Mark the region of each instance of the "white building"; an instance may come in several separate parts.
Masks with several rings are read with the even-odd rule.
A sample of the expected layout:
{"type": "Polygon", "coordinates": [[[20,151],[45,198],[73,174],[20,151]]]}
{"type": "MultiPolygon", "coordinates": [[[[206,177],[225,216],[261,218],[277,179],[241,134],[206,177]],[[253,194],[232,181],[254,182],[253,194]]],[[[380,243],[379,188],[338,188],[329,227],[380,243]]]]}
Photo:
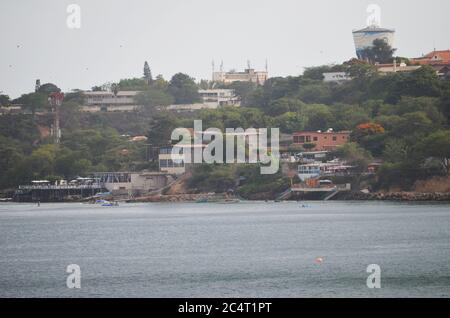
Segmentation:
{"type": "Polygon", "coordinates": [[[110,111],[133,111],[140,107],[140,106],[136,104],[134,98],[140,91],[119,91],[116,95],[112,92],[106,91],[84,91],[85,101],[85,106],[82,106],[81,110],[87,112],[110,111]]]}
{"type": "Polygon", "coordinates": [[[161,106],[157,109],[164,109],[179,112],[188,112],[197,111],[203,109],[215,109],[219,107],[228,106],[233,106],[237,107],[240,106],[240,101],[239,97],[235,95],[234,90],[230,89],[208,89],[204,90],[198,90],[200,96],[203,102],[191,104],[176,104],[165,106],[161,106]]]}
{"type": "Polygon", "coordinates": [[[207,89],[205,90],[200,90],[198,91],[201,97],[204,104],[209,104],[219,106],[240,106],[240,101],[238,96],[236,96],[234,90],[230,89],[207,89]]]}
{"type": "Polygon", "coordinates": [[[267,70],[265,71],[256,71],[252,68],[244,69],[244,72],[228,71],[230,72],[219,71],[213,72],[213,76],[212,80],[215,82],[220,82],[225,84],[229,84],[235,82],[251,82],[259,85],[263,85],[268,78],[268,74],[267,70]]]}
{"type": "Polygon", "coordinates": [[[156,172],[103,172],[99,173],[95,173],[96,178],[98,178],[99,182],[109,191],[114,194],[141,195],[145,194],[151,191],[161,189],[174,179],[164,173],[156,172]]]}
{"type": "Polygon", "coordinates": [[[325,72],[327,73],[323,73],[324,78],[323,81],[326,82],[334,82],[338,83],[342,82],[349,81],[352,79],[346,72],[325,72]]]}
{"type": "Polygon", "coordinates": [[[203,149],[206,146],[203,144],[193,144],[178,144],[174,146],[168,146],[159,148],[159,154],[158,158],[160,171],[169,174],[179,175],[186,172],[186,165],[192,163],[194,159],[194,149],[197,148],[203,149]],[[174,154],[171,152],[175,148],[174,154]]]}

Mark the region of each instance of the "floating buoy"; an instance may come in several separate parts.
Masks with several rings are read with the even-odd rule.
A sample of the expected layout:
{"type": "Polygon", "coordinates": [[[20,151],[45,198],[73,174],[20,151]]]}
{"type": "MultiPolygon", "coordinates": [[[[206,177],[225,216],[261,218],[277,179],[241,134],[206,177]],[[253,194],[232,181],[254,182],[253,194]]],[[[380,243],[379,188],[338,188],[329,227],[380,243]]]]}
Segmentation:
{"type": "Polygon", "coordinates": [[[318,264],[322,264],[324,260],[323,259],[322,257],[318,257],[315,259],[315,263],[318,264]]]}

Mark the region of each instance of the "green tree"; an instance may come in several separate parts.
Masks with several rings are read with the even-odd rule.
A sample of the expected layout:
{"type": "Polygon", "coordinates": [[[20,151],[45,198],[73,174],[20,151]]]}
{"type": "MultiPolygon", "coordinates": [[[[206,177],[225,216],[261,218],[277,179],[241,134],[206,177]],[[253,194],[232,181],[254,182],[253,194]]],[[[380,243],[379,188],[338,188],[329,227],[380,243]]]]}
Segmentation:
{"type": "Polygon", "coordinates": [[[141,92],[135,96],[135,100],[137,104],[147,106],[147,107],[164,106],[172,104],[174,101],[173,97],[163,91],[156,89],[152,88],[148,90],[141,92]]]}
{"type": "Polygon", "coordinates": [[[37,92],[40,93],[47,95],[47,96],[51,94],[52,93],[57,92],[61,92],[61,89],[56,86],[55,84],[51,83],[45,83],[40,86],[37,92]]]}
{"type": "Polygon", "coordinates": [[[42,110],[49,107],[47,95],[43,93],[37,92],[38,93],[33,93],[23,94],[22,96],[15,100],[15,103],[22,104],[23,104],[25,108],[31,111],[34,117],[35,114],[37,110],[42,110]]]}
{"type": "Polygon", "coordinates": [[[391,63],[393,60],[393,56],[396,50],[391,47],[384,39],[375,39],[373,42],[373,46],[364,49],[361,54],[362,58],[369,60],[372,64],[379,63],[391,63]]]}
{"type": "Polygon", "coordinates": [[[10,99],[8,95],[0,94],[0,106],[9,106],[11,102],[10,99]]]}
{"type": "Polygon", "coordinates": [[[169,93],[173,96],[175,100],[175,104],[188,104],[195,103],[200,101],[200,95],[199,95],[196,83],[195,84],[194,79],[185,74],[181,73],[176,73],[171,79],[169,83],[168,88],[169,93]]]}
{"type": "Polygon", "coordinates": [[[159,112],[154,115],[150,124],[150,128],[147,135],[150,143],[157,145],[164,145],[170,142],[171,136],[172,131],[179,126],[179,122],[173,114],[169,112],[159,112]]]}
{"type": "Polygon", "coordinates": [[[75,89],[70,92],[66,93],[65,92],[63,104],[64,103],[71,102],[75,103],[79,105],[83,105],[85,102],[85,96],[82,90],[78,89],[75,89]]]}
{"type": "Polygon", "coordinates": [[[241,104],[241,106],[249,106],[249,102],[250,96],[255,90],[257,85],[251,82],[233,82],[232,84],[222,86],[225,88],[232,89],[233,89],[235,94],[239,97],[241,104]]]}
{"type": "Polygon", "coordinates": [[[145,61],[144,66],[143,75],[144,73],[144,80],[148,83],[146,84],[150,85],[154,82],[153,81],[151,70],[147,61],[145,61]]]}
{"type": "Polygon", "coordinates": [[[131,78],[129,79],[121,79],[117,85],[117,89],[120,91],[143,91],[148,89],[150,87],[147,83],[146,79],[138,78],[131,78]]]}
{"type": "Polygon", "coordinates": [[[361,147],[356,143],[350,142],[338,147],[332,154],[347,161],[351,165],[356,166],[357,170],[361,172],[366,170],[368,165],[372,159],[370,152],[361,147]]]}
{"type": "Polygon", "coordinates": [[[450,171],[450,133],[449,129],[444,131],[439,131],[431,134],[419,142],[416,148],[422,153],[425,158],[430,157],[437,158],[440,162],[445,173],[448,174],[450,171]]]}

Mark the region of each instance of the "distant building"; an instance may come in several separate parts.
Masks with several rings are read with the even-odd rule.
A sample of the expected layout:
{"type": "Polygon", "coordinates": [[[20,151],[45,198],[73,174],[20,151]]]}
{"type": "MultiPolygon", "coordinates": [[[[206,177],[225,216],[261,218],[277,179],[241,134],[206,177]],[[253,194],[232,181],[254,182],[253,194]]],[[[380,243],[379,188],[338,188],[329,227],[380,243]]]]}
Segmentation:
{"type": "Polygon", "coordinates": [[[298,165],[298,175],[300,180],[304,182],[310,179],[315,179],[324,176],[342,176],[349,175],[354,167],[347,164],[338,160],[332,160],[334,161],[322,162],[315,162],[304,164],[298,165]]]}
{"type": "Polygon", "coordinates": [[[424,65],[450,65],[450,50],[436,51],[435,49],[434,51],[427,54],[419,58],[414,58],[410,60],[411,64],[424,65]]]}
{"type": "Polygon", "coordinates": [[[175,104],[166,106],[162,106],[157,109],[164,109],[173,111],[178,112],[191,112],[203,109],[215,109],[219,107],[226,106],[240,106],[240,101],[239,97],[235,95],[234,90],[230,89],[208,89],[204,90],[198,90],[199,94],[203,102],[191,104],[175,104]]]}
{"type": "Polygon", "coordinates": [[[109,191],[114,194],[133,195],[142,195],[154,190],[157,190],[165,186],[174,179],[165,173],[155,172],[102,172],[94,174],[97,180],[109,191]]]}
{"type": "Polygon", "coordinates": [[[414,58],[410,60],[411,64],[416,65],[427,65],[435,69],[437,74],[441,78],[450,78],[450,50],[438,51],[434,50],[434,51],[427,54],[422,57],[418,58],[414,58]]]}
{"type": "Polygon", "coordinates": [[[16,105],[4,106],[0,107],[0,115],[13,114],[20,114],[24,113],[23,109],[23,105],[15,104],[16,105]]]}
{"type": "Polygon", "coordinates": [[[293,145],[299,145],[303,146],[306,144],[314,144],[314,147],[310,150],[315,151],[328,151],[333,150],[339,146],[349,142],[351,131],[343,131],[335,132],[331,130],[331,129],[325,132],[317,131],[307,131],[297,132],[293,134],[293,145]]]}
{"type": "Polygon", "coordinates": [[[352,78],[345,72],[325,72],[327,73],[323,73],[324,78],[323,81],[326,82],[334,82],[339,83],[347,81],[350,81],[352,78]]]}
{"type": "Polygon", "coordinates": [[[159,166],[160,171],[170,174],[179,175],[185,173],[188,165],[192,163],[194,159],[194,149],[198,148],[202,149],[207,145],[201,144],[189,144],[191,143],[183,145],[179,144],[172,146],[159,147],[159,154],[158,158],[159,166]],[[175,147],[176,152],[173,155],[172,152],[175,147]],[[190,156],[190,159],[187,157],[190,156]]]}
{"type": "Polygon", "coordinates": [[[116,95],[112,92],[104,91],[84,91],[85,101],[85,105],[80,109],[83,111],[88,112],[109,111],[107,112],[120,111],[122,112],[127,111],[133,111],[140,107],[140,106],[136,104],[134,98],[140,91],[118,91],[116,95]]]}
{"type": "Polygon", "coordinates": [[[198,91],[202,99],[204,104],[210,104],[218,106],[240,106],[240,101],[238,96],[236,96],[234,90],[230,89],[208,89],[206,90],[200,90],[198,91]]]}
{"type": "Polygon", "coordinates": [[[382,39],[386,41],[392,48],[394,44],[394,40],[395,30],[391,29],[381,28],[375,25],[373,25],[362,29],[353,31],[353,35],[356,51],[357,58],[365,61],[367,57],[364,56],[364,50],[367,48],[373,47],[374,40],[378,39],[382,39]]]}
{"type": "Polygon", "coordinates": [[[419,65],[407,65],[404,63],[397,64],[395,60],[394,63],[390,64],[376,64],[375,67],[377,68],[379,73],[384,74],[402,72],[409,72],[417,70],[418,69],[422,67],[419,65]]]}
{"type": "Polygon", "coordinates": [[[166,106],[161,106],[156,109],[161,110],[168,110],[176,112],[190,112],[197,111],[203,109],[216,109],[218,106],[214,103],[196,103],[192,104],[174,104],[166,106]]]}
{"type": "Polygon", "coordinates": [[[256,71],[252,68],[248,68],[241,72],[231,71],[227,72],[221,71],[214,71],[212,79],[214,82],[218,82],[226,84],[230,84],[234,82],[250,82],[254,83],[258,85],[263,85],[268,78],[268,74],[267,70],[265,71],[256,71]]]}

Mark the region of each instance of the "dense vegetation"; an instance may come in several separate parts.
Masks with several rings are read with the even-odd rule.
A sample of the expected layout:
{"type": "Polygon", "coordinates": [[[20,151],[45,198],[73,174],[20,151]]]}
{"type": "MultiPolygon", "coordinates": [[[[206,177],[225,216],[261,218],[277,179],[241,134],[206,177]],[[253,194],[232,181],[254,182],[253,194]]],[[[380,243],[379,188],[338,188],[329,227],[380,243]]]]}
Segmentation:
{"type": "MultiPolygon", "coordinates": [[[[397,185],[407,190],[416,180],[435,175],[448,175],[450,152],[450,82],[438,78],[432,69],[425,67],[413,72],[380,76],[372,65],[355,60],[338,65],[308,68],[302,76],[270,78],[262,87],[247,83],[234,83],[227,86],[202,82],[199,86],[232,87],[241,98],[243,108],[228,107],[185,114],[157,111],[155,107],[175,103],[192,103],[198,101],[197,85],[189,76],[179,73],[167,82],[160,75],[153,79],[148,69],[142,78],[126,79],[109,86],[112,90],[142,90],[136,100],[147,107],[139,113],[112,113],[85,114],[78,111],[78,106],[83,103],[83,95],[78,91],[67,93],[62,108],[63,143],[55,147],[45,130],[51,125],[51,115],[36,116],[37,111],[47,108],[47,95],[56,90],[57,86],[45,85],[37,92],[24,95],[12,103],[23,103],[30,111],[30,115],[0,115],[0,188],[4,189],[38,178],[70,178],[95,171],[116,170],[135,170],[156,167],[146,160],[146,144],[141,142],[130,142],[128,135],[147,134],[150,144],[163,144],[169,141],[171,131],[176,127],[193,127],[193,119],[203,119],[203,127],[216,127],[222,129],[229,127],[279,127],[284,134],[302,130],[353,130],[352,143],[338,150],[337,154],[363,167],[374,158],[383,159],[384,163],[379,172],[378,182],[373,186],[387,188],[397,185]],[[355,79],[341,84],[323,82],[323,71],[346,71],[355,79]]],[[[218,165],[198,170],[192,180],[192,186],[200,189],[221,190],[235,185],[237,178],[245,180],[238,189],[245,195],[265,190],[260,187],[282,189],[287,181],[278,174],[266,180],[259,180],[250,167],[225,167],[218,165]]],[[[8,97],[2,94],[0,101],[2,105],[12,104],[8,97]]],[[[104,85],[93,89],[106,89],[104,85]]]]}

